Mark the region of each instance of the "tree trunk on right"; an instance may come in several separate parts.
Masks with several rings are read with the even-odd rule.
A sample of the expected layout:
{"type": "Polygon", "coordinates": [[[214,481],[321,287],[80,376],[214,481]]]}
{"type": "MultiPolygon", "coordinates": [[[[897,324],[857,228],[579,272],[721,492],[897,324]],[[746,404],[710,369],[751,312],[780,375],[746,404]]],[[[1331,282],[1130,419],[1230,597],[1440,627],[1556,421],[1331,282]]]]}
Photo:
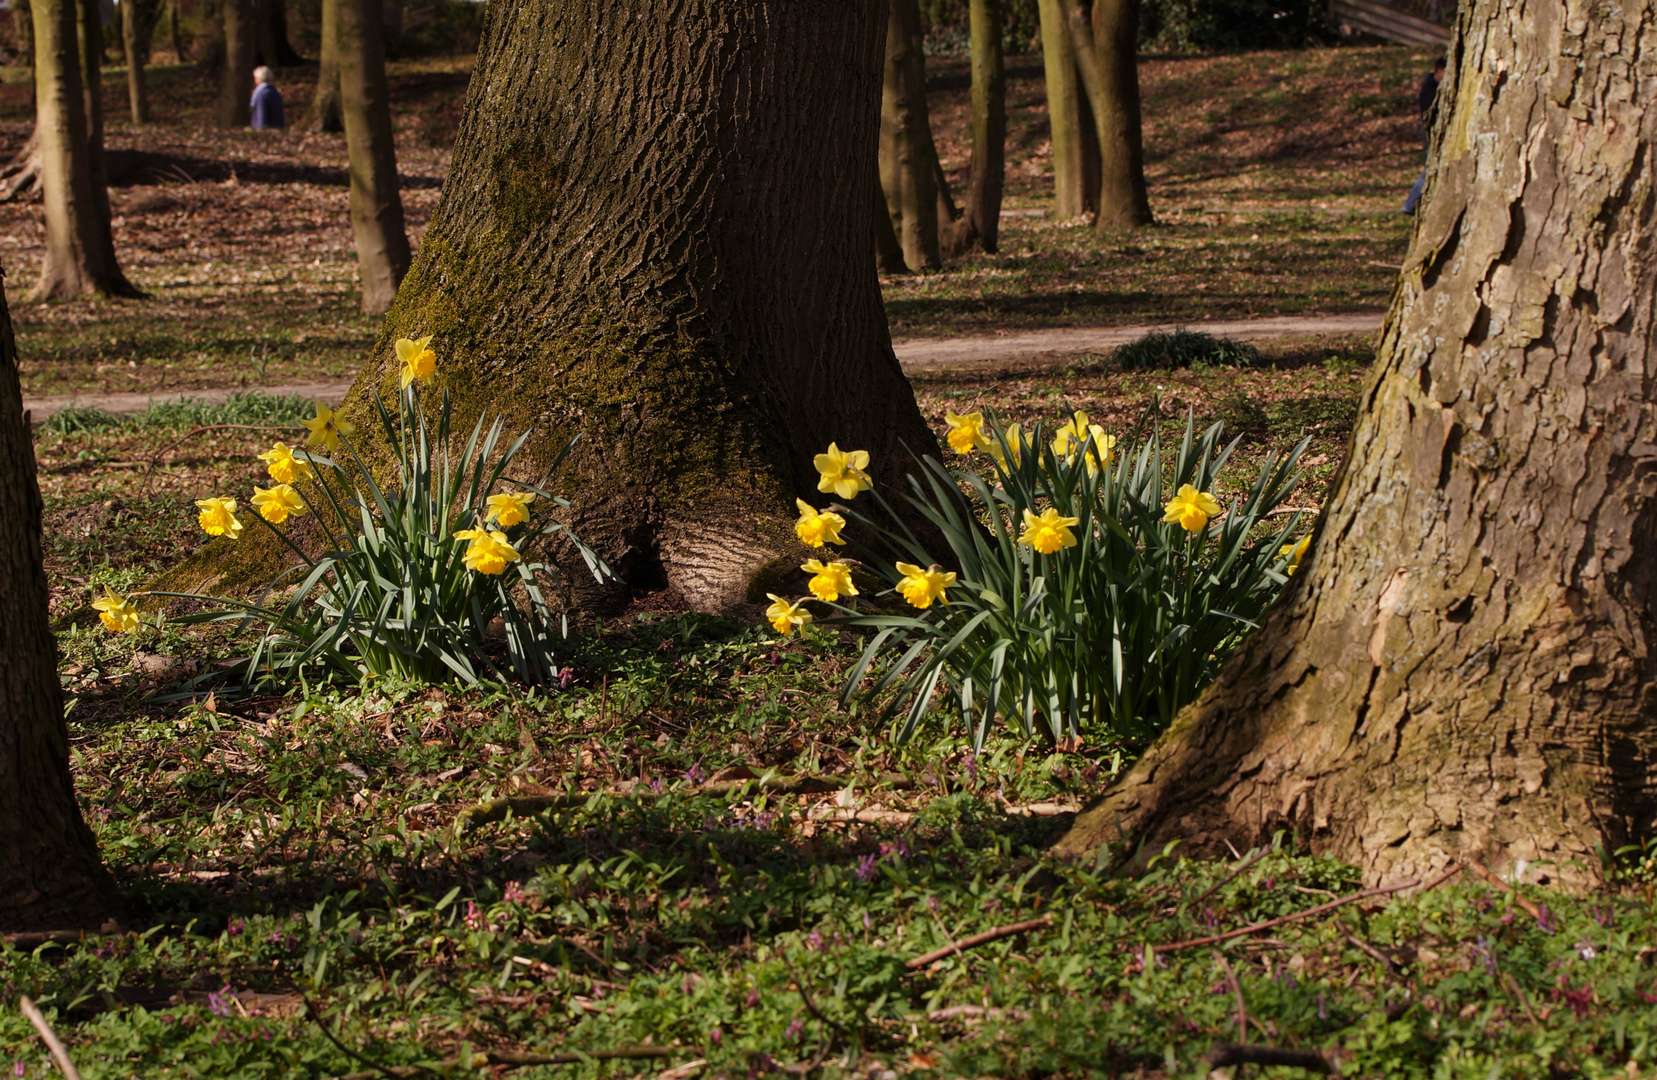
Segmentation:
{"type": "Polygon", "coordinates": [[[254,13],[252,0],[220,0],[224,47],[223,61],[220,69],[217,105],[217,124],[223,128],[244,128],[250,125],[255,45],[254,13]]]}
{"type": "Polygon", "coordinates": [[[75,799],[55,642],[48,621],[47,588],[41,557],[42,506],[36,476],[32,434],[23,411],[15,345],[4,293],[0,288],[0,932],[96,929],[120,913],[120,901],[75,799]]]}
{"type": "Polygon", "coordinates": [[[1077,0],[1059,0],[1065,12],[1083,86],[1093,115],[1100,157],[1100,186],[1097,227],[1107,231],[1139,227],[1153,222],[1143,168],[1143,142],[1137,64],[1139,0],[1093,0],[1090,22],[1077,0]]]}
{"type": "Polygon", "coordinates": [[[350,217],[357,250],[363,312],[380,315],[389,309],[411,261],[400,194],[385,68],[379,0],[339,0],[339,61],[341,101],[350,172],[350,217]]]}
{"type": "Polygon", "coordinates": [[[1657,11],[1649,0],[1628,0],[1587,9],[1474,0],[1462,8],[1433,142],[1430,178],[1346,461],[1289,594],[1210,688],[1099,805],[1082,814],[1059,850],[1077,852],[1122,839],[1149,852],[1178,837],[1192,850],[1251,845],[1285,828],[1307,849],[1358,863],[1372,881],[1404,881],[1474,857],[1508,872],[1539,864],[1548,877],[1586,882],[1601,874],[1601,855],[1653,833],[1657,811],[1657,265],[1651,222],[1657,214],[1657,109],[1649,93],[1648,58],[1657,53],[1657,11]]]}
{"type": "Polygon", "coordinates": [[[318,78],[311,102],[302,125],[305,130],[313,132],[340,133],[344,130],[340,101],[339,56],[338,41],[340,0],[321,0],[320,59],[318,78]]]}
{"type": "Polygon", "coordinates": [[[926,100],[920,14],[917,0],[889,0],[888,9],[879,152],[880,177],[889,213],[908,267],[912,270],[942,267],[939,224],[937,171],[926,100]]]}
{"type": "Polygon", "coordinates": [[[1100,161],[1097,135],[1091,111],[1082,88],[1068,22],[1060,0],[1038,0],[1050,135],[1056,218],[1068,220],[1099,210],[1100,161]]]}

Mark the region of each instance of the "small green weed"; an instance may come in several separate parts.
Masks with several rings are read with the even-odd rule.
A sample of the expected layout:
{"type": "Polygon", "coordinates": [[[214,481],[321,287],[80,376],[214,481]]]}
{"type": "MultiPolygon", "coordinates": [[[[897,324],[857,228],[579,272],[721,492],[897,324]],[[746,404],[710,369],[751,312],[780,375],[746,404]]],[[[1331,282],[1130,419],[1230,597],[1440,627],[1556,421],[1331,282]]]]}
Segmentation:
{"type": "Polygon", "coordinates": [[[1261,362],[1259,350],[1248,343],[1178,327],[1173,332],[1153,331],[1136,341],[1117,347],[1111,355],[1113,362],[1123,371],[1158,369],[1189,368],[1201,365],[1228,367],[1251,367],[1261,362]]]}

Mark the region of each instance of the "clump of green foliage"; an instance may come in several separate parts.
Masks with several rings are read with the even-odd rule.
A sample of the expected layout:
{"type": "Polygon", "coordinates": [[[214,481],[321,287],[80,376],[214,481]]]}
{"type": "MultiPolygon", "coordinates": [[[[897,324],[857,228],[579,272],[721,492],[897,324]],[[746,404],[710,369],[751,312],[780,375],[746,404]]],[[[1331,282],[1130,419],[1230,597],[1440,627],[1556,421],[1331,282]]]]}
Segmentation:
{"type": "Polygon", "coordinates": [[[1121,371],[1188,368],[1202,365],[1231,367],[1250,367],[1261,363],[1259,349],[1249,343],[1178,327],[1173,331],[1154,331],[1135,341],[1116,347],[1110,358],[1121,371]]]}
{"type": "Polygon", "coordinates": [[[270,395],[255,390],[229,395],[224,401],[216,403],[181,397],[175,401],[152,401],[143,411],[124,415],[114,414],[98,408],[71,403],[53,413],[44,423],[44,430],[57,435],[112,431],[119,428],[144,429],[182,429],[215,425],[243,425],[295,426],[311,414],[312,404],[308,399],[294,395],[270,395]]]}

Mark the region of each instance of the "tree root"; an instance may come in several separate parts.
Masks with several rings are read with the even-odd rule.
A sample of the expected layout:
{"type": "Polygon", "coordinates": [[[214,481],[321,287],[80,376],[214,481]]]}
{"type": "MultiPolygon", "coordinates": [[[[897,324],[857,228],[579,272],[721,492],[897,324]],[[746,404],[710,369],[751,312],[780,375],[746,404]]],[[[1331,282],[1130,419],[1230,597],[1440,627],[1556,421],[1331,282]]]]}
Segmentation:
{"type": "Polygon", "coordinates": [[[41,197],[41,174],[43,154],[37,131],[31,135],[27,143],[10,161],[0,168],[0,202],[7,202],[21,197],[26,201],[34,201],[41,197]]]}

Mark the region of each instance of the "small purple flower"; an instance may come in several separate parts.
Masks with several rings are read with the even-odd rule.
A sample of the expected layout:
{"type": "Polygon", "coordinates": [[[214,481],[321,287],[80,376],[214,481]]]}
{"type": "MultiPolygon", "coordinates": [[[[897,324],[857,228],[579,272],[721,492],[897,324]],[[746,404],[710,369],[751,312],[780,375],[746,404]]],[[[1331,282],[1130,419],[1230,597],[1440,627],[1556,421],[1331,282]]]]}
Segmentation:
{"type": "Polygon", "coordinates": [[[563,690],[568,688],[574,677],[574,671],[573,667],[564,667],[561,671],[559,677],[559,688],[563,690]]]}
{"type": "Polygon", "coordinates": [[[710,1031],[710,1042],[716,1046],[720,1044],[722,1037],[722,1028],[716,1027],[710,1031]]]}
{"type": "Polygon", "coordinates": [[[751,989],[746,1001],[745,1007],[751,1009],[757,1007],[761,999],[760,990],[756,987],[751,989]]]}
{"type": "Polygon", "coordinates": [[[822,939],[820,934],[816,931],[812,931],[805,937],[805,943],[808,949],[812,951],[819,951],[822,947],[822,939]]]}
{"type": "Polygon", "coordinates": [[[786,1038],[792,1041],[797,1041],[802,1037],[804,1029],[804,1025],[802,1021],[796,1018],[792,1020],[786,1032],[786,1038]]]}
{"type": "Polygon", "coordinates": [[[1327,1020],[1327,1014],[1324,991],[1320,990],[1317,995],[1318,1011],[1318,1016],[1320,1020],[1327,1020]]]}
{"type": "Polygon", "coordinates": [[[663,784],[661,778],[656,778],[651,780],[650,787],[651,791],[655,794],[660,794],[663,789],[663,784]]]}
{"type": "Polygon", "coordinates": [[[27,1067],[23,1060],[19,1059],[15,1061],[13,1071],[14,1076],[20,1078],[25,1076],[27,1067]]]}
{"type": "Polygon", "coordinates": [[[926,899],[929,907],[934,912],[939,909],[939,905],[935,897],[928,895],[926,899]]]}
{"type": "Polygon", "coordinates": [[[866,911],[863,916],[863,922],[866,932],[870,931],[872,928],[871,920],[869,915],[866,911]]]}
{"type": "Polygon", "coordinates": [[[477,906],[475,901],[467,900],[464,921],[467,928],[475,931],[487,929],[488,925],[486,916],[477,906]]]}
{"type": "Polygon", "coordinates": [[[1583,960],[1591,960],[1596,957],[1597,951],[1590,941],[1585,940],[1577,942],[1574,946],[1583,960]]]}
{"type": "Polygon", "coordinates": [[[684,778],[686,782],[694,786],[702,784],[707,779],[707,775],[698,762],[692,764],[689,770],[685,773],[684,778]]]}
{"type": "Polygon", "coordinates": [[[969,750],[965,752],[963,759],[963,768],[968,778],[975,781],[977,773],[976,762],[976,757],[972,751],[969,750]]]}
{"type": "Polygon", "coordinates": [[[1536,918],[1538,927],[1542,932],[1551,936],[1557,931],[1558,927],[1557,921],[1547,904],[1543,903],[1539,907],[1539,912],[1536,918]]]}
{"type": "Polygon", "coordinates": [[[215,1015],[222,1017],[228,1017],[231,1013],[232,1003],[236,997],[227,982],[218,992],[209,992],[207,1001],[210,1011],[215,1015]]]}
{"type": "Polygon", "coordinates": [[[866,883],[875,875],[879,859],[877,855],[871,853],[861,856],[854,871],[859,881],[866,883]]]}
{"type": "Polygon", "coordinates": [[[1497,965],[1490,939],[1482,934],[1470,948],[1473,957],[1483,963],[1489,975],[1494,976],[1497,972],[1497,965]]]}
{"type": "Polygon", "coordinates": [[[516,881],[509,881],[504,891],[503,900],[509,903],[527,903],[527,896],[516,881]]]}

